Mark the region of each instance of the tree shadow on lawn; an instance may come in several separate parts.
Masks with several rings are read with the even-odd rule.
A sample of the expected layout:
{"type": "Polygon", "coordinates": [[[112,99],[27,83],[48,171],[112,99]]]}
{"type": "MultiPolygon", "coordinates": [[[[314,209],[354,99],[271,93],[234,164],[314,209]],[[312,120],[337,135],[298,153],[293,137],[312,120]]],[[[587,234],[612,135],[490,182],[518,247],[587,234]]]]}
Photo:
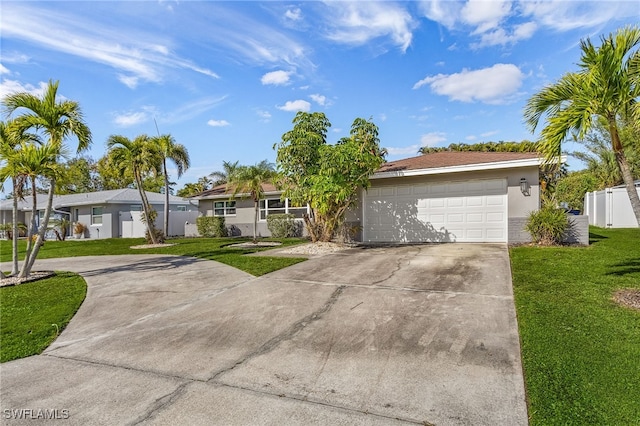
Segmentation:
{"type": "Polygon", "coordinates": [[[593,232],[589,232],[589,244],[593,244],[597,243],[602,240],[604,240],[610,238],[593,232]]]}
{"type": "Polygon", "coordinates": [[[635,259],[631,259],[627,261],[612,265],[612,268],[622,268],[620,269],[612,270],[605,275],[625,276],[629,274],[640,273],[640,257],[635,259]]]}

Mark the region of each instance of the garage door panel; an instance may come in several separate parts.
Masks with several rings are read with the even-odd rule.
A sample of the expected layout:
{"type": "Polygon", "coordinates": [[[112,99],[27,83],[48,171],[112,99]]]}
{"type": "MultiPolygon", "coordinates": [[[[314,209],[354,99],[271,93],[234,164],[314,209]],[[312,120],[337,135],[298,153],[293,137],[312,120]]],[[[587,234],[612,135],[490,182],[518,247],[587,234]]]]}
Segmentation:
{"type": "Polygon", "coordinates": [[[364,202],[365,222],[364,236],[366,241],[415,242],[442,241],[473,242],[505,242],[507,231],[507,187],[505,179],[495,179],[463,182],[428,183],[372,188],[366,193],[364,202]]]}

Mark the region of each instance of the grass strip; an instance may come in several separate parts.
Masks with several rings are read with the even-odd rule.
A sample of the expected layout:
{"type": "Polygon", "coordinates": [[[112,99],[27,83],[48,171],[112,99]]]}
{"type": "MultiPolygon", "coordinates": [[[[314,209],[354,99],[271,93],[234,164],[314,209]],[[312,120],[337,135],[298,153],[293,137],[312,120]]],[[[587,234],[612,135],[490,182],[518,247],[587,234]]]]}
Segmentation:
{"type": "MultiPolygon", "coordinates": [[[[247,238],[183,238],[166,240],[174,246],[158,248],[140,249],[131,249],[132,246],[146,244],[143,238],[112,238],[111,239],[85,240],[46,241],[39,253],[38,259],[103,255],[148,254],[169,254],[215,260],[237,268],[255,276],[263,275],[306,260],[306,258],[273,257],[255,256],[248,257],[243,255],[267,250],[270,248],[234,248],[228,247],[232,244],[251,241],[247,238]]],[[[11,260],[11,242],[2,240],[0,244],[0,261],[7,262],[11,260]]],[[[269,241],[276,241],[282,243],[281,247],[305,243],[305,239],[269,239],[269,241]]],[[[19,258],[23,260],[26,243],[22,239],[19,243],[19,258]]]]}
{"type": "Polygon", "coordinates": [[[510,249],[515,299],[519,326],[531,425],[579,425],[592,424],[605,425],[640,424],[640,312],[620,306],[613,301],[612,294],[620,288],[640,288],[640,229],[611,229],[591,228],[589,247],[561,247],[549,248],[522,246],[510,249]]]}
{"type": "Polygon", "coordinates": [[[87,286],[83,278],[76,274],[68,272],[57,272],[55,276],[32,282],[0,288],[0,363],[33,355],[39,354],[50,345],[66,326],[78,309],[85,298],[87,286]]]}

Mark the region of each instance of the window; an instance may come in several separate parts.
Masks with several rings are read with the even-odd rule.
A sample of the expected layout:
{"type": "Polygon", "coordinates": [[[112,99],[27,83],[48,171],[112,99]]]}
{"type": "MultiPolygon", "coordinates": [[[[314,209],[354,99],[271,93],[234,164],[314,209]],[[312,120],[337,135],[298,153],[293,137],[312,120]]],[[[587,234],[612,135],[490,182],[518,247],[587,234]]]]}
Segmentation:
{"type": "Polygon", "coordinates": [[[91,224],[94,225],[101,225],[103,220],[103,207],[92,207],[91,210],[91,224]]]}
{"type": "Polygon", "coordinates": [[[143,212],[142,205],[131,205],[130,207],[130,211],[135,212],[143,212]]]}
{"type": "Polygon", "coordinates": [[[176,211],[183,211],[183,212],[187,211],[187,206],[185,205],[180,205],[176,206],[176,211]]]}
{"type": "Polygon", "coordinates": [[[78,222],[79,220],[79,210],[80,209],[76,208],[74,210],[73,222],[78,222]]]}
{"type": "Polygon", "coordinates": [[[309,214],[309,207],[307,206],[302,207],[296,206],[288,199],[283,200],[279,199],[267,199],[265,200],[260,200],[260,220],[266,220],[266,217],[270,214],[293,214],[295,218],[302,218],[304,214],[309,214]]]}
{"type": "MultiPolygon", "coordinates": [[[[235,216],[236,212],[236,201],[214,201],[214,216],[235,216]]],[[[186,210],[186,206],[182,206],[185,208],[185,212],[186,210]]]]}

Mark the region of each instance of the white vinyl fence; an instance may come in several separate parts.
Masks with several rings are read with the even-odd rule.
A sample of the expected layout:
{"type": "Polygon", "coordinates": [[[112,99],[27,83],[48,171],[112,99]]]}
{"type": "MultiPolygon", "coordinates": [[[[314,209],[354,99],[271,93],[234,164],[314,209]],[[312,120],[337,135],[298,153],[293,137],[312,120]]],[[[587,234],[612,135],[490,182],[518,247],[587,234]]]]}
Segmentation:
{"type": "MultiPolygon", "coordinates": [[[[146,225],[141,221],[142,212],[138,211],[132,211],[128,212],[120,212],[120,236],[124,238],[145,237],[146,225]]],[[[169,217],[169,228],[168,236],[185,236],[185,222],[194,223],[199,215],[197,211],[186,212],[184,211],[171,211],[169,217]]],[[[162,229],[164,221],[164,213],[159,211],[155,223],[156,228],[162,229]]]]}
{"type": "MultiPolygon", "coordinates": [[[[638,226],[626,188],[622,187],[614,187],[599,191],[589,192],[585,194],[584,205],[585,214],[589,215],[589,224],[606,228],[634,228],[638,226]]],[[[640,187],[636,186],[636,191],[640,194],[640,187]]]]}

